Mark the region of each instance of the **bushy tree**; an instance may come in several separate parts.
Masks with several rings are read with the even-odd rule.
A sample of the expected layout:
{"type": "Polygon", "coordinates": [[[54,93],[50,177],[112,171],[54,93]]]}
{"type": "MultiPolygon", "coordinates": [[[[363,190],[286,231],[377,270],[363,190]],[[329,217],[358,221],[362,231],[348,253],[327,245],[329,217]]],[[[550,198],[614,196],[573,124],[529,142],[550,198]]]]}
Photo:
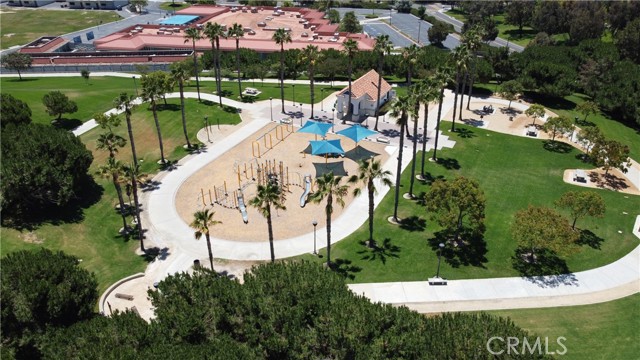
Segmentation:
{"type": "Polygon", "coordinates": [[[346,13],[341,21],[340,28],[341,31],[352,33],[359,33],[362,31],[362,27],[356,17],[354,12],[351,11],[346,13]]]}
{"type": "Polygon", "coordinates": [[[574,126],[572,120],[565,116],[559,116],[557,117],[552,117],[547,120],[542,127],[543,131],[547,133],[552,136],[552,142],[555,142],[555,138],[558,136],[562,136],[567,133],[573,131],[574,126]]]}
{"type": "Polygon", "coordinates": [[[21,218],[33,212],[41,212],[52,207],[65,205],[75,198],[80,188],[87,176],[87,172],[93,159],[92,154],[79,139],[69,132],[40,124],[30,124],[19,126],[11,125],[4,127],[1,136],[1,152],[2,160],[1,167],[2,179],[0,183],[1,197],[1,207],[4,216],[15,215],[21,218]]]}
{"type": "Polygon", "coordinates": [[[535,7],[535,1],[531,0],[524,0],[520,1],[512,1],[508,3],[505,9],[506,11],[506,19],[505,17],[507,23],[518,27],[520,36],[522,36],[523,27],[530,24],[533,16],[533,12],[535,7]]]}
{"type": "Polygon", "coordinates": [[[81,70],[81,75],[85,80],[85,81],[88,85],[88,81],[90,76],[90,71],[88,69],[85,69],[81,70]]]}
{"type": "Polygon", "coordinates": [[[42,101],[46,108],[47,112],[50,116],[55,116],[57,121],[61,120],[63,114],[68,113],[73,113],[77,112],[78,108],[76,103],[68,98],[67,96],[59,91],[53,91],[45,94],[42,101]]]}
{"type": "Polygon", "coordinates": [[[593,191],[570,191],[563,194],[560,199],[555,202],[558,207],[569,210],[573,219],[572,227],[575,231],[575,226],[578,219],[587,216],[597,217],[599,218],[603,217],[606,210],[606,205],[603,198],[597,193],[593,191]]]}
{"type": "Polygon", "coordinates": [[[336,24],[341,22],[340,15],[340,13],[335,9],[330,9],[327,13],[327,18],[329,19],[331,24],[336,24]]]}
{"type": "Polygon", "coordinates": [[[500,87],[500,92],[501,96],[510,101],[509,102],[508,108],[511,109],[511,102],[516,99],[518,95],[522,93],[524,89],[521,83],[515,80],[510,80],[503,83],[500,87]]]}
{"type": "Polygon", "coordinates": [[[9,124],[19,125],[31,123],[31,117],[32,113],[27,103],[24,102],[14,97],[10,94],[0,93],[0,104],[1,108],[0,113],[0,124],[2,128],[9,124]]]}
{"type": "Polygon", "coordinates": [[[624,29],[616,34],[615,43],[621,54],[638,64],[640,64],[640,17],[628,23],[624,29]]]}
{"type": "Polygon", "coordinates": [[[442,44],[446,39],[449,34],[454,32],[453,26],[443,22],[439,21],[429,28],[428,33],[428,38],[431,43],[438,45],[442,44]]]}
{"type": "Polygon", "coordinates": [[[483,233],[486,201],[483,192],[476,181],[465,177],[458,177],[451,181],[436,180],[432,185],[430,190],[425,196],[426,210],[436,222],[450,233],[454,234],[454,240],[458,240],[461,232],[465,226],[475,233],[483,233]]]}
{"type": "Polygon", "coordinates": [[[47,249],[42,248],[34,251],[21,251],[13,252],[2,258],[1,287],[1,324],[3,344],[9,344],[19,349],[32,347],[37,337],[50,327],[54,328],[67,326],[90,317],[98,297],[97,282],[94,275],[78,266],[78,258],[59,252],[53,252],[47,249]]]}
{"type": "Polygon", "coordinates": [[[605,9],[601,2],[564,2],[562,6],[567,7],[568,19],[568,32],[572,42],[577,43],[587,39],[595,39],[600,38],[605,28],[605,9]]]}
{"type": "Polygon", "coordinates": [[[629,147],[619,142],[612,140],[603,140],[596,143],[591,150],[591,158],[596,166],[601,167],[605,170],[605,175],[607,175],[610,169],[618,169],[625,173],[627,172],[627,168],[631,166],[630,158],[629,157],[630,151],[629,147]]]}
{"type": "Polygon", "coordinates": [[[565,218],[555,210],[550,208],[530,206],[526,209],[522,209],[516,213],[511,228],[512,236],[519,246],[530,251],[529,256],[530,262],[536,262],[536,252],[542,249],[550,250],[561,255],[568,255],[576,249],[575,244],[579,237],[577,233],[572,230],[571,226],[565,218]]]}
{"type": "Polygon", "coordinates": [[[8,69],[17,71],[20,79],[22,81],[21,72],[30,68],[32,64],[32,59],[30,55],[18,52],[14,52],[3,56],[0,59],[0,63],[8,69]]]}
{"type": "Polygon", "coordinates": [[[536,4],[531,23],[533,28],[540,32],[544,32],[550,35],[558,34],[568,32],[569,16],[566,7],[563,3],[552,1],[538,1],[536,4]]]}
{"type": "Polygon", "coordinates": [[[528,117],[533,117],[534,119],[533,125],[535,125],[536,119],[541,118],[545,116],[546,112],[545,108],[542,105],[538,104],[533,104],[526,110],[525,111],[525,115],[530,116],[528,117]]]}
{"type": "Polygon", "coordinates": [[[599,112],[599,108],[597,104],[595,102],[591,101],[586,101],[577,105],[575,109],[577,111],[584,115],[584,117],[583,121],[586,121],[588,116],[591,115],[596,114],[599,112]]]}

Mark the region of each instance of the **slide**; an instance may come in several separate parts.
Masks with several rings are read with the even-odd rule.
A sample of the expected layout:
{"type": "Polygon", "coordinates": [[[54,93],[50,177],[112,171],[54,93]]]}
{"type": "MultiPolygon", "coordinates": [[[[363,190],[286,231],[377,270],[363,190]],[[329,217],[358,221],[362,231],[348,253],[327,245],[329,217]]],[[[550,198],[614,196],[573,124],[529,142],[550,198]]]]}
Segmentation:
{"type": "Polygon", "coordinates": [[[307,197],[310,192],[311,188],[311,176],[309,175],[305,175],[304,178],[304,191],[300,199],[300,206],[303,207],[306,205],[307,197]]]}
{"type": "Polygon", "coordinates": [[[248,217],[247,210],[245,205],[243,196],[242,192],[239,192],[238,195],[238,207],[242,215],[243,221],[246,225],[248,222],[248,217]]]}

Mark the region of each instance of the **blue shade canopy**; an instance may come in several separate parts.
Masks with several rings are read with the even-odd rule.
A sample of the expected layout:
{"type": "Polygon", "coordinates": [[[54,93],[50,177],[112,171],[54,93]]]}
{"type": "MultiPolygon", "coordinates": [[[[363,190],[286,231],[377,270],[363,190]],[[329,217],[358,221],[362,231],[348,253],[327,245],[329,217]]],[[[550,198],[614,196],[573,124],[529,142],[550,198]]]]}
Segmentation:
{"type": "Polygon", "coordinates": [[[367,137],[372,135],[377,134],[377,132],[363,127],[359,125],[354,125],[336,133],[349,138],[356,142],[356,143],[367,137]]]}
{"type": "Polygon", "coordinates": [[[338,154],[342,155],[346,153],[343,150],[339,139],[334,140],[330,140],[310,141],[312,149],[312,155],[338,154]]]}
{"type": "Polygon", "coordinates": [[[310,120],[305,123],[303,127],[296,132],[303,133],[310,133],[316,135],[321,135],[323,138],[332,126],[332,124],[326,123],[322,123],[310,120]]]}

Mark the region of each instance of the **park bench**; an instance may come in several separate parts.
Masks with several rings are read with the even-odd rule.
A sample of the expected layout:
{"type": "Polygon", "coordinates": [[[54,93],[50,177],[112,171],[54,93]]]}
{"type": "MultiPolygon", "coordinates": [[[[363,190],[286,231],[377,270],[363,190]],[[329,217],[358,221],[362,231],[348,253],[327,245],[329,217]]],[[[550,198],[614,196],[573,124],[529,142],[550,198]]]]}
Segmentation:
{"type": "Polygon", "coordinates": [[[377,136],[376,141],[381,143],[390,144],[390,139],[386,137],[378,137],[377,136]]]}
{"type": "Polygon", "coordinates": [[[134,299],[134,296],[120,293],[116,293],[115,296],[116,298],[125,299],[131,301],[135,300],[134,299]]]}
{"type": "Polygon", "coordinates": [[[429,278],[428,281],[429,285],[447,285],[447,280],[439,277],[432,277],[434,278],[429,278]]]}

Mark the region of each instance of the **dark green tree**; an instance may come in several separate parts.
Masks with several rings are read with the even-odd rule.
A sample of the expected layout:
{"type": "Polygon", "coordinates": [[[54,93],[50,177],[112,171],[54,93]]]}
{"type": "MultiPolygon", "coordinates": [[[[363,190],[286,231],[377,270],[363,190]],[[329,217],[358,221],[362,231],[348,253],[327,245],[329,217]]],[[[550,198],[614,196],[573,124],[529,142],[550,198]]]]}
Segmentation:
{"type": "Polygon", "coordinates": [[[513,25],[518,27],[519,31],[519,36],[522,37],[523,27],[529,25],[530,25],[532,19],[535,6],[535,1],[531,0],[522,0],[518,1],[512,1],[508,3],[505,9],[506,11],[506,23],[513,25]]]}
{"type": "Polygon", "coordinates": [[[340,26],[340,30],[345,32],[354,33],[359,33],[362,31],[362,27],[356,17],[354,12],[350,11],[345,14],[341,21],[340,26]]]}
{"type": "Polygon", "coordinates": [[[10,70],[14,70],[18,72],[19,78],[22,81],[21,72],[31,68],[32,60],[31,55],[18,52],[14,52],[3,56],[0,59],[0,63],[6,68],[10,70]]]}
{"type": "Polygon", "coordinates": [[[616,34],[615,43],[621,54],[638,64],[640,64],[640,18],[637,18],[629,23],[624,29],[616,34]]]}
{"type": "Polygon", "coordinates": [[[317,204],[326,199],[325,212],[326,220],[327,242],[327,264],[330,268],[332,266],[330,253],[331,247],[331,223],[333,211],[334,201],[343,208],[345,204],[344,199],[348,191],[348,186],[341,184],[342,176],[334,176],[333,172],[323,174],[323,175],[315,180],[317,189],[310,197],[310,201],[317,204]]]}
{"type": "Polygon", "coordinates": [[[567,255],[575,251],[577,248],[575,244],[578,239],[578,233],[573,231],[571,226],[565,218],[554,209],[543,207],[530,206],[526,209],[522,209],[516,213],[511,227],[511,231],[513,238],[518,244],[521,247],[529,250],[528,256],[530,263],[535,263],[537,259],[536,254],[539,250],[544,249],[550,250],[561,255],[567,255]]]}
{"type": "Polygon", "coordinates": [[[68,98],[67,96],[59,91],[53,91],[44,95],[43,100],[42,100],[47,112],[51,116],[55,116],[57,121],[61,120],[63,114],[68,113],[73,113],[77,112],[78,108],[76,103],[68,98]]]}
{"type": "Polygon", "coordinates": [[[0,113],[0,124],[2,128],[9,124],[19,125],[31,123],[31,117],[32,113],[27,103],[20,100],[12,96],[11,94],[1,93],[0,96],[0,104],[1,108],[0,113]]]}
{"type": "Polygon", "coordinates": [[[441,45],[446,39],[448,35],[454,32],[453,26],[443,22],[439,21],[429,28],[428,33],[428,40],[433,44],[437,45],[441,45]]]}
{"type": "Polygon", "coordinates": [[[98,297],[96,277],[81,267],[77,258],[60,252],[53,252],[44,248],[32,251],[23,250],[10,253],[2,258],[1,287],[0,295],[2,304],[1,315],[2,342],[18,349],[19,353],[35,346],[38,337],[49,328],[65,327],[88,318],[93,314],[93,308],[98,297]]]}
{"type": "Polygon", "coordinates": [[[570,191],[563,194],[560,199],[555,202],[555,205],[561,208],[569,210],[573,219],[572,227],[575,231],[575,226],[578,219],[587,216],[602,218],[604,216],[606,209],[606,205],[603,198],[597,193],[593,191],[570,191]]]}

